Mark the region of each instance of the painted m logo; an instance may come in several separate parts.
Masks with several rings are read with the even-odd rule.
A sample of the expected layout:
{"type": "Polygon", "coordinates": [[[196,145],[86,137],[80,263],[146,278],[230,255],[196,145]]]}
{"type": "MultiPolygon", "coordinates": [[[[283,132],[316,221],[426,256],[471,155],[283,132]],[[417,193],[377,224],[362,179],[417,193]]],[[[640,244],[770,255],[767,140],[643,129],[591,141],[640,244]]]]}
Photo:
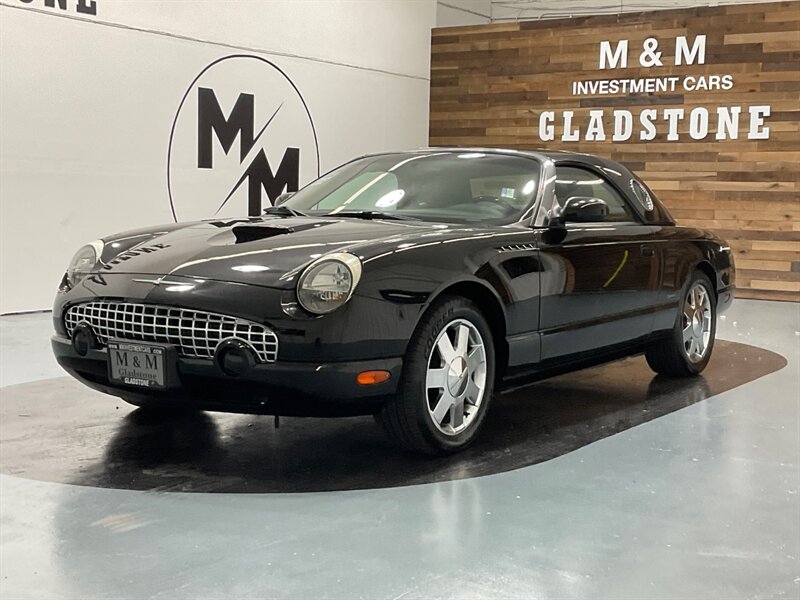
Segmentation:
{"type": "MultiPolygon", "coordinates": [[[[283,104],[279,106],[255,136],[255,98],[253,94],[240,93],[229,115],[225,116],[213,89],[198,87],[198,111],[197,130],[198,134],[197,161],[198,168],[213,169],[213,136],[217,138],[225,154],[229,154],[238,136],[240,145],[239,162],[243,165],[259,139],[280,110],[283,104]]],[[[263,147],[254,155],[217,210],[221,210],[243,183],[248,180],[248,216],[259,216],[262,210],[262,189],[272,203],[284,191],[295,191],[299,190],[300,154],[299,148],[287,147],[277,169],[273,171],[263,147]]]]}
{"type": "Polygon", "coordinates": [[[212,134],[216,134],[225,154],[228,154],[237,136],[240,136],[240,163],[244,160],[254,144],[254,121],[255,97],[251,94],[240,94],[229,116],[226,119],[213,89],[199,87],[198,92],[198,135],[197,164],[198,168],[213,168],[213,141],[212,134]]]}

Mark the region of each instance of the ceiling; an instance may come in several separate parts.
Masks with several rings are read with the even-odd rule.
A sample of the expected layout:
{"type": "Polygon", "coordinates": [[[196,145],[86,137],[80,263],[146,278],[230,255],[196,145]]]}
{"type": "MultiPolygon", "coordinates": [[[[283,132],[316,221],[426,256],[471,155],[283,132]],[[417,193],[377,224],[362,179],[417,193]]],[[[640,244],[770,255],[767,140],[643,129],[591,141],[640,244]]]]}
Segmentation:
{"type": "Polygon", "coordinates": [[[616,14],[622,12],[634,12],[658,10],[665,10],[698,6],[716,6],[722,4],[751,3],[770,0],[727,0],[723,1],[683,0],[489,0],[490,14],[491,21],[498,21],[551,18],[560,18],[601,14],[616,14]]]}

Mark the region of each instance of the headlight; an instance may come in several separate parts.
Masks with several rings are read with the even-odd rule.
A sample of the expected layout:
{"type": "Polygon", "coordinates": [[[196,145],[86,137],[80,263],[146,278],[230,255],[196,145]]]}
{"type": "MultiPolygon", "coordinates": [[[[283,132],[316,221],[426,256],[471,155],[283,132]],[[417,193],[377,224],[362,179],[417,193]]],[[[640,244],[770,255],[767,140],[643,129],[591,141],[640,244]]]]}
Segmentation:
{"type": "Polygon", "coordinates": [[[347,253],[336,253],[322,257],[308,266],[299,279],[297,291],[298,299],[302,307],[313,314],[326,314],[345,304],[351,296],[361,277],[362,265],[358,257],[347,253]]]}
{"type": "Polygon", "coordinates": [[[92,271],[100,258],[102,254],[104,245],[101,240],[96,240],[80,248],[73,257],[67,269],[67,279],[70,285],[74,286],[82,280],[88,273],[92,271]]]}

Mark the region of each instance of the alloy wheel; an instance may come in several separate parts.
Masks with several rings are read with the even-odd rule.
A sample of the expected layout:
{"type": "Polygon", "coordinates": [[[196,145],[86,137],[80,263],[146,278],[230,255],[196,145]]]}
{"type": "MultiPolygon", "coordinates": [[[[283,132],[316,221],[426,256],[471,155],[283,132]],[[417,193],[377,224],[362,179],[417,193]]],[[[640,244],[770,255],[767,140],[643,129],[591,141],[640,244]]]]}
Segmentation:
{"type": "Polygon", "coordinates": [[[454,436],[466,430],[473,422],[478,414],[480,405],[484,397],[487,381],[487,359],[483,338],[474,324],[464,319],[456,319],[447,324],[439,334],[432,348],[428,361],[425,385],[426,397],[429,415],[438,430],[448,436],[454,436]]]}
{"type": "Polygon", "coordinates": [[[690,289],[685,299],[683,310],[683,326],[682,335],[684,350],[688,359],[695,364],[702,361],[708,349],[711,336],[712,320],[712,306],[708,291],[702,283],[696,282],[690,289]]]}

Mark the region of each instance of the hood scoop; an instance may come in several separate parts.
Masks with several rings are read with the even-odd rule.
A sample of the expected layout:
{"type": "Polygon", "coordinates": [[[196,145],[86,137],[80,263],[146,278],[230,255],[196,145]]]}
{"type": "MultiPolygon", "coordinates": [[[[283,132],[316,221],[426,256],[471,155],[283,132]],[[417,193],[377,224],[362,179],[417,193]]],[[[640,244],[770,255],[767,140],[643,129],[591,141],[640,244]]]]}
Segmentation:
{"type": "Polygon", "coordinates": [[[236,243],[244,243],[261,240],[281,235],[302,231],[319,227],[328,223],[323,222],[321,223],[305,223],[289,226],[280,226],[266,223],[239,225],[235,226],[231,230],[235,237],[236,243]]]}

